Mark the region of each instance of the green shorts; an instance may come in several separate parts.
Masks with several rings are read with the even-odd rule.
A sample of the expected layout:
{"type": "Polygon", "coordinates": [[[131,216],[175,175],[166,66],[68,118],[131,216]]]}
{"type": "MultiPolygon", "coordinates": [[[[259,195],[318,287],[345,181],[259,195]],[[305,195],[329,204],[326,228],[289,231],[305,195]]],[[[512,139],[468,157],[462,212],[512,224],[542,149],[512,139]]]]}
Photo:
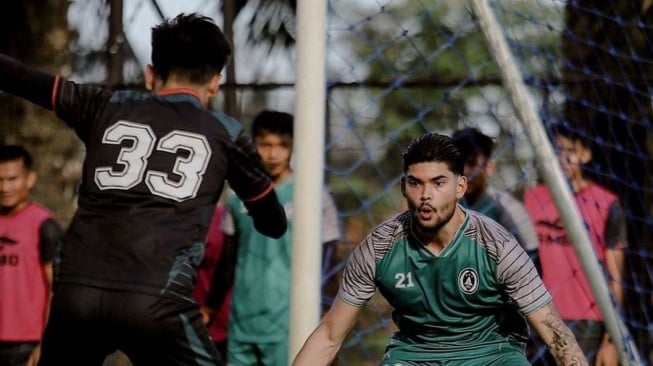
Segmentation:
{"type": "Polygon", "coordinates": [[[239,366],[240,365],[288,365],[288,353],[289,345],[287,341],[279,342],[257,343],[243,342],[228,338],[227,353],[227,365],[239,366]]]}
{"type": "Polygon", "coordinates": [[[382,360],[378,365],[383,366],[476,366],[480,365],[509,366],[530,366],[525,353],[525,345],[515,341],[509,341],[477,347],[472,346],[457,350],[449,350],[445,347],[437,346],[438,350],[429,349],[428,345],[412,344],[403,342],[397,338],[393,338],[390,344],[386,347],[386,351],[382,360]]]}

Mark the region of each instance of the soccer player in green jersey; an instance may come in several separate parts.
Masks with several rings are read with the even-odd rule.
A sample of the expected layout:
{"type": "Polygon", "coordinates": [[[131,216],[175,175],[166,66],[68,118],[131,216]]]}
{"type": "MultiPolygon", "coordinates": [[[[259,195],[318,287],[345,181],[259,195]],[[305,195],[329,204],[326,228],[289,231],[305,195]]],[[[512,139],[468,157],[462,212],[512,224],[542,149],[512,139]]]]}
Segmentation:
{"type": "MultiPolygon", "coordinates": [[[[294,116],[285,112],[266,110],[258,114],[252,122],[251,134],[263,163],[274,184],[274,188],[287,216],[288,228],[280,238],[271,238],[261,235],[254,229],[252,219],[242,200],[233,194],[227,199],[225,216],[220,227],[226,236],[224,253],[217,265],[213,282],[215,287],[209,293],[208,305],[217,309],[225,297],[229,288],[223,285],[233,282],[233,291],[229,323],[227,350],[227,364],[232,365],[286,366],[289,362],[288,346],[290,315],[290,297],[294,178],[291,164],[294,129],[294,116]]],[[[322,243],[299,243],[303,245],[322,245],[325,251],[341,239],[335,203],[327,189],[322,187],[322,243]]]]}
{"type": "Polygon", "coordinates": [[[560,318],[532,262],[514,237],[498,223],[458,204],[467,189],[467,181],[463,173],[465,159],[449,137],[435,133],[427,133],[415,139],[403,153],[404,171],[401,188],[409,209],[377,226],[352,253],[345,268],[338,296],[330,310],[306,342],[295,359],[293,365],[328,365],[334,359],[346,336],[355,324],[363,306],[378,289],[393,308],[393,319],[399,330],[391,336],[380,366],[427,365],[529,365],[525,353],[529,324],[547,344],[559,365],[588,365],[572,333],[560,318]]]}

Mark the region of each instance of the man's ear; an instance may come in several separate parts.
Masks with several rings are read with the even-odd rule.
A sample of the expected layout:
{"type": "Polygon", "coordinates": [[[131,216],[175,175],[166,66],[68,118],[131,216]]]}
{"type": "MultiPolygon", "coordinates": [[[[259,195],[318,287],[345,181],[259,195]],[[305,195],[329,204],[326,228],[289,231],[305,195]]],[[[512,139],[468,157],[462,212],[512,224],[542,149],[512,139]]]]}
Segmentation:
{"type": "Polygon", "coordinates": [[[401,192],[404,197],[406,197],[406,178],[407,177],[403,176],[400,182],[401,192]]]}
{"type": "Polygon", "coordinates": [[[154,88],[155,76],[155,72],[152,66],[153,65],[147,64],[145,70],[145,81],[144,81],[146,89],[151,92],[154,88]]]}
{"type": "Polygon", "coordinates": [[[488,177],[490,177],[493,173],[495,169],[495,163],[493,159],[489,158],[485,161],[485,172],[488,177]]]}
{"type": "Polygon", "coordinates": [[[209,97],[210,98],[214,97],[217,93],[219,89],[220,83],[222,80],[222,74],[215,74],[211,79],[208,85],[207,89],[207,93],[209,97]]]}
{"type": "Polygon", "coordinates": [[[467,177],[463,175],[459,175],[457,179],[456,196],[457,199],[459,200],[463,198],[465,193],[466,193],[467,187],[467,177]]]}
{"type": "Polygon", "coordinates": [[[37,180],[37,174],[35,171],[31,170],[28,172],[27,179],[27,188],[30,189],[34,186],[37,180]]]}
{"type": "Polygon", "coordinates": [[[578,153],[579,160],[582,164],[586,164],[590,162],[592,158],[592,152],[590,147],[585,145],[580,141],[576,141],[576,150],[578,153]]]}

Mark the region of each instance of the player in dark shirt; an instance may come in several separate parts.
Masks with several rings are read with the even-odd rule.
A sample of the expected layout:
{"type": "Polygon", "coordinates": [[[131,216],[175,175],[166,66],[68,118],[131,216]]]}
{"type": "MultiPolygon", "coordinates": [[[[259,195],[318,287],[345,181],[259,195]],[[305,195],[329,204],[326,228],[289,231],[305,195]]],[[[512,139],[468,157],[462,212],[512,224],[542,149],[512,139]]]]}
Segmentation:
{"type": "Polygon", "coordinates": [[[154,93],[114,92],[93,86],[77,84],[63,78],[33,70],[6,56],[0,54],[0,89],[52,110],[75,131],[86,147],[77,211],[67,232],[55,262],[55,284],[51,314],[44,336],[40,365],[101,365],[105,356],[119,349],[126,353],[134,365],[214,365],[223,363],[208,335],[192,295],[196,269],[202,257],[207,229],[225,180],[244,201],[260,232],[271,237],[280,237],[286,230],[286,217],[254,146],[239,122],[221,113],[206,110],[207,103],[218,91],[222,70],[231,52],[222,32],[210,19],[197,14],[181,15],[152,28],[152,64],[146,67],[146,87],[154,93]]]}

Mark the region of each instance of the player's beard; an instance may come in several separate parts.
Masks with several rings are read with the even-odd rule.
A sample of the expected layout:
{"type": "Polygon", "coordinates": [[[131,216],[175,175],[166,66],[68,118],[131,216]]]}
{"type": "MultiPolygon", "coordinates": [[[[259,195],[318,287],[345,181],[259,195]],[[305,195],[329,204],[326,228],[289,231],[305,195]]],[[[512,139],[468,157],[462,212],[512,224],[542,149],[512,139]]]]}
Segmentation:
{"type": "Polygon", "coordinates": [[[438,210],[433,207],[425,203],[418,207],[411,205],[411,212],[418,230],[419,231],[425,234],[432,234],[436,233],[444,226],[451,221],[454,215],[456,206],[456,201],[450,204],[441,206],[438,210]],[[422,215],[425,211],[422,209],[426,209],[431,217],[428,219],[424,219],[422,215]]]}

